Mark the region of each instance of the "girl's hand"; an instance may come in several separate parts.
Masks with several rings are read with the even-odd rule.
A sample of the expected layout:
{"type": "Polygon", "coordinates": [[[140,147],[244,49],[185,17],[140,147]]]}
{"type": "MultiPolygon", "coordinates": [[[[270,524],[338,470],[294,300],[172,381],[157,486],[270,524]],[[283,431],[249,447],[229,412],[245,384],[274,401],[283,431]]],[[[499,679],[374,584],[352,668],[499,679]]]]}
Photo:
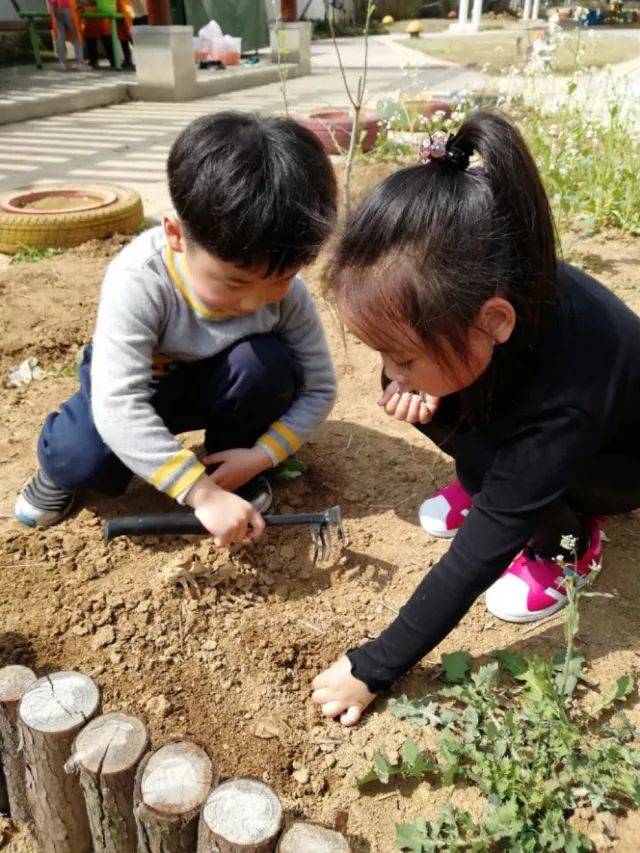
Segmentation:
{"type": "Polygon", "coordinates": [[[321,709],[324,716],[333,718],[340,715],[340,722],[346,726],[352,726],[359,721],[363,711],[377,696],[370,692],[364,683],[351,674],[351,661],[344,655],[329,668],[316,677],[312,683],[312,701],[321,705],[321,709]]]}
{"type": "Polygon", "coordinates": [[[263,449],[255,445],[253,448],[240,448],[223,451],[206,456],[201,460],[205,465],[218,464],[218,468],[211,474],[212,480],[224,490],[233,492],[267,469],[272,467],[271,459],[263,449]]]}
{"type": "Polygon", "coordinates": [[[440,398],[429,395],[423,392],[403,392],[397,382],[390,382],[387,386],[378,402],[379,406],[384,407],[385,412],[389,415],[412,424],[419,423],[425,425],[432,419],[439,405],[440,398]]]}

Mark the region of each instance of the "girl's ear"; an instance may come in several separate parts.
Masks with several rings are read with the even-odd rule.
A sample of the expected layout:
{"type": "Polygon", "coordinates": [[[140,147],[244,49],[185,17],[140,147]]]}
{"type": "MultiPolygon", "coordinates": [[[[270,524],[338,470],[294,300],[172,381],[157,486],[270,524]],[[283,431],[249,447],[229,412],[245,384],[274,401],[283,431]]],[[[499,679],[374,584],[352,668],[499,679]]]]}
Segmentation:
{"type": "Polygon", "coordinates": [[[493,341],[497,345],[506,343],[510,338],[516,323],[516,313],[514,307],[508,300],[498,296],[489,298],[482,306],[476,318],[476,326],[487,334],[493,341]]]}
{"type": "Polygon", "coordinates": [[[185,251],[184,238],[184,233],[180,221],[176,215],[165,215],[163,218],[163,227],[169,245],[173,251],[181,253],[185,251]]]}

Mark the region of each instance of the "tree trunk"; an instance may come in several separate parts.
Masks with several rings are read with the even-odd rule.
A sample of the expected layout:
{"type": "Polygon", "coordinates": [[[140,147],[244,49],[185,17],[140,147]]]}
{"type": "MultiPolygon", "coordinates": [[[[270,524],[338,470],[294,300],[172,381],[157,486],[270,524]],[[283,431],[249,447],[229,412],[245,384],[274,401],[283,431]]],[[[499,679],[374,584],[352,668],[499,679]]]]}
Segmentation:
{"type": "Polygon", "coordinates": [[[207,754],[201,747],[187,741],[179,741],[168,744],[155,752],[146,754],[139,766],[136,776],[134,794],[134,812],[138,833],[138,853],[192,853],[196,849],[199,813],[212,788],[218,781],[218,770],[207,754]]]}
{"type": "MultiPolygon", "coordinates": [[[[29,810],[26,792],[24,759],[21,747],[18,726],[18,711],[19,703],[27,689],[37,680],[32,670],[24,666],[14,665],[0,668],[0,777],[4,771],[7,798],[6,809],[14,820],[25,821],[29,819],[29,810]]],[[[5,806],[0,803],[0,811],[5,811],[5,806]]]]}
{"type": "Polygon", "coordinates": [[[344,836],[338,832],[320,825],[309,822],[294,822],[282,836],[277,848],[277,853],[330,853],[349,853],[351,848],[344,836]]]}
{"type": "Polygon", "coordinates": [[[110,713],[95,719],[80,732],[75,741],[71,757],[65,766],[68,773],[78,772],[84,794],[91,833],[95,853],[135,853],[137,845],[137,836],[133,810],[133,797],[136,768],[148,748],[149,736],[145,724],[137,718],[121,713],[110,713]]]}
{"type": "Polygon", "coordinates": [[[64,767],[70,756],[74,739],[79,732],[98,712],[100,701],[99,689],[90,678],[78,672],[59,672],[37,680],[25,693],[19,708],[20,729],[24,745],[27,793],[37,839],[42,850],[51,853],[89,853],[92,849],[91,835],[81,787],[77,778],[66,773],[64,767]]]}
{"type": "Polygon", "coordinates": [[[148,22],[150,26],[171,26],[171,17],[170,0],[147,0],[148,22]]]}
{"type": "Polygon", "coordinates": [[[277,839],[283,824],[283,810],[279,798],[270,788],[261,782],[249,779],[238,778],[229,780],[213,790],[203,808],[200,822],[197,853],[271,853],[275,850],[277,839]]]}
{"type": "Polygon", "coordinates": [[[281,20],[284,22],[297,22],[297,0],[281,0],[281,20]]]}

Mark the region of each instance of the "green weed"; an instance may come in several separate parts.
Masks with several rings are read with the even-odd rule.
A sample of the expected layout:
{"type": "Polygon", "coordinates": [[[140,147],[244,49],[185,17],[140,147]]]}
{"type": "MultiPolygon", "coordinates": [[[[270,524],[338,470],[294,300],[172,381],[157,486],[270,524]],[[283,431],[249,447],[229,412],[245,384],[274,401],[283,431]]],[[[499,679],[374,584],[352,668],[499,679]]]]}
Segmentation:
{"type": "Polygon", "coordinates": [[[37,247],[25,245],[19,245],[19,251],[12,256],[10,263],[12,265],[16,265],[24,263],[32,263],[61,255],[63,251],[61,248],[53,247],[37,247]]]}
{"type": "Polygon", "coordinates": [[[577,809],[586,807],[597,811],[620,811],[640,805],[640,732],[616,706],[627,699],[635,689],[633,679],[626,674],[610,685],[589,705],[578,698],[578,687],[585,684],[583,657],[573,647],[579,624],[579,598],[599,594],[578,589],[576,576],[566,563],[561,562],[567,583],[568,603],[565,613],[565,649],[552,660],[498,651],[494,660],[472,671],[470,654],[461,652],[443,656],[444,683],[434,694],[410,701],[404,696],[390,703],[392,714],[420,726],[431,726],[439,730],[439,758],[423,754],[412,739],[406,741],[399,764],[393,766],[380,752],[374,756],[374,768],[357,782],[362,787],[374,781],[387,784],[394,778],[422,777],[446,786],[460,783],[476,786],[488,802],[483,822],[477,824],[470,815],[447,806],[436,821],[421,818],[397,827],[398,848],[415,853],[462,850],[475,851],[499,850],[526,853],[557,850],[577,853],[594,849],[590,839],[571,825],[570,819],[577,809]]]}

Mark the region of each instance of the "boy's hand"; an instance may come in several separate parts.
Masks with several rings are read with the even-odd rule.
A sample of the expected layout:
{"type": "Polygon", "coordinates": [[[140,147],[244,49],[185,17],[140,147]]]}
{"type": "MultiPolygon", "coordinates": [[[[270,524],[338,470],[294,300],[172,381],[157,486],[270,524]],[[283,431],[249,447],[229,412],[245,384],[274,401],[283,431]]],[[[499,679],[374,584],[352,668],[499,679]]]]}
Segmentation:
{"type": "Polygon", "coordinates": [[[413,424],[419,423],[425,425],[432,419],[440,403],[440,398],[429,395],[425,393],[403,392],[396,382],[390,382],[385,389],[381,397],[378,401],[378,405],[384,407],[386,414],[413,424]]]}
{"type": "Polygon", "coordinates": [[[221,547],[235,543],[257,538],[263,533],[265,526],[264,520],[251,504],[234,494],[217,486],[208,475],[202,474],[186,495],[185,502],[194,509],[196,516],[212,535],[215,545],[221,547]]]}
{"type": "Polygon", "coordinates": [[[340,715],[340,722],[346,726],[351,726],[359,721],[364,709],[377,697],[370,692],[365,684],[351,674],[351,663],[347,657],[343,656],[330,667],[315,678],[311,685],[313,690],[312,701],[321,705],[323,715],[334,718],[340,715]]]}
{"type": "Polygon", "coordinates": [[[260,473],[272,467],[272,460],[262,448],[256,446],[252,448],[240,448],[223,451],[205,456],[202,461],[204,465],[216,464],[220,465],[211,476],[214,482],[223,489],[232,492],[244,485],[260,473]]]}

